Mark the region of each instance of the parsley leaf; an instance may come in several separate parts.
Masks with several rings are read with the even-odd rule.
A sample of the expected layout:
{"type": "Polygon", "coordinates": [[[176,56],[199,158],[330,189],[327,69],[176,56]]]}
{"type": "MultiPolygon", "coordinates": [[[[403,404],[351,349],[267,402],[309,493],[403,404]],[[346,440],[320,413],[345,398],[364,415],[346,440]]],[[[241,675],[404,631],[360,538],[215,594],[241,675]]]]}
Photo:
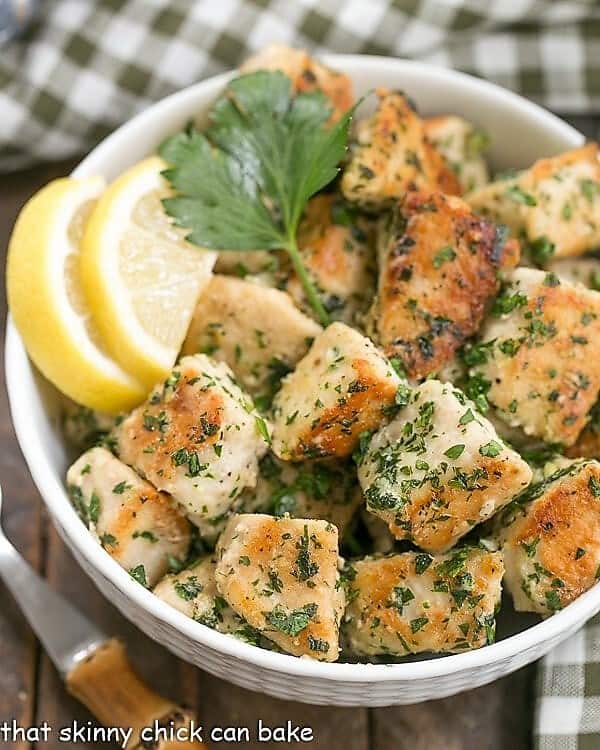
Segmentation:
{"type": "Polygon", "coordinates": [[[297,636],[301,631],[305,629],[316,614],[318,606],[314,603],[310,603],[288,613],[279,605],[270,612],[264,613],[265,619],[272,627],[286,635],[293,637],[297,636]]]}
{"type": "Polygon", "coordinates": [[[162,201],[166,211],[175,221],[176,225],[189,229],[188,241],[213,250],[286,250],[308,300],[322,324],[327,325],[329,318],[314,284],[303,265],[296,238],[297,229],[307,201],[335,178],[346,149],[351,109],[332,126],[327,125],[332,109],[323,92],[302,93],[292,97],[290,80],[280,71],[258,71],[233,79],[212,107],[206,132],[188,129],[166,140],[158,151],[170,166],[164,173],[176,195],[162,201]]]}

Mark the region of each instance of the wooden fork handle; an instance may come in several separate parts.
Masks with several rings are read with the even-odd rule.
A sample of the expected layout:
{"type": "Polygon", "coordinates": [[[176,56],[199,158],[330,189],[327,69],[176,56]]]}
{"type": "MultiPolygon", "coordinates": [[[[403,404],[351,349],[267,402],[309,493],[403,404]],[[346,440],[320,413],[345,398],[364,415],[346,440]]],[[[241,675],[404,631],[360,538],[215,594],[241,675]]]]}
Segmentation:
{"type": "MultiPolygon", "coordinates": [[[[109,639],[72,669],[65,679],[68,691],[89,709],[104,726],[134,729],[126,749],[149,748],[156,750],[207,750],[202,742],[163,738],[155,744],[143,743],[140,734],[145,727],[153,727],[156,721],[162,727],[189,730],[193,715],[174,703],[161,697],[147,686],[134,671],[129,662],[123,645],[118,639],[109,639]]],[[[188,737],[189,731],[180,732],[179,736],[188,737]]]]}

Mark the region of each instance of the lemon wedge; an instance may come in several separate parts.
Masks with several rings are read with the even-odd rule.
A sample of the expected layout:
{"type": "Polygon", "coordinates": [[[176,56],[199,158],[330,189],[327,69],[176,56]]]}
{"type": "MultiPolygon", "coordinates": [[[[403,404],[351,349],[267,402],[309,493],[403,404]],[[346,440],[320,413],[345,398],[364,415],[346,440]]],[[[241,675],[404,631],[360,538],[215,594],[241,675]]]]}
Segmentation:
{"type": "Polygon", "coordinates": [[[32,197],[21,211],[10,239],[7,264],[7,294],[12,317],[32,360],[43,374],[62,392],[77,402],[95,410],[114,413],[131,408],[144,399],[144,388],[108,356],[95,329],[81,289],[79,269],[79,245],[86,219],[105,186],[103,178],[96,177],[83,179],[66,178],[53,181],[32,197]]]}
{"type": "Polygon", "coordinates": [[[167,166],[159,157],[150,157],[129,169],[110,185],[95,206],[86,225],[82,243],[81,270],[86,297],[104,341],[112,355],[124,369],[149,387],[165,377],[175,362],[189,326],[199,294],[209,281],[217,254],[196,247],[185,241],[184,231],[174,226],[162,207],[161,199],[169,194],[167,185],[160,172],[167,166]]]}

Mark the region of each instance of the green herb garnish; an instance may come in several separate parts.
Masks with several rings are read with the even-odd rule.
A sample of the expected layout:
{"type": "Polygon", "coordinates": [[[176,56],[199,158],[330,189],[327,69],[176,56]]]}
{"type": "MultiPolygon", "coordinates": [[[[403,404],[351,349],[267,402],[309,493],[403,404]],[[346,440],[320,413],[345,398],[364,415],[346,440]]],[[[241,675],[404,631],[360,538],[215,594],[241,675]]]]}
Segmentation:
{"type": "Polygon", "coordinates": [[[304,267],[297,243],[297,228],[308,200],[335,178],[346,149],[351,109],[333,125],[327,126],[333,109],[322,91],[292,95],[290,80],[280,72],[259,71],[233,79],[211,109],[208,128],[204,134],[190,127],[162,143],[159,152],[169,165],[164,175],[177,194],[163,201],[164,208],[177,225],[189,229],[188,242],[214,250],[283,250],[287,252],[311,306],[322,324],[328,325],[329,317],[313,281],[304,267]]]}

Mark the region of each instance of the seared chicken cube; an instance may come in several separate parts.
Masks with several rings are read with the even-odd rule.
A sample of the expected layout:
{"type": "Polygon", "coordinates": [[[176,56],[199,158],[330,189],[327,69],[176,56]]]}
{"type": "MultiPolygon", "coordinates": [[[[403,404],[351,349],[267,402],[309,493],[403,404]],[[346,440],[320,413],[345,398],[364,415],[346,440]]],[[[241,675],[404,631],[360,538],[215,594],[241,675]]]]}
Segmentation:
{"type": "Polygon", "coordinates": [[[459,198],[436,193],[410,193],[396,210],[381,222],[379,255],[380,269],[377,298],[369,315],[368,329],[372,337],[383,349],[387,356],[400,358],[410,377],[421,378],[437,372],[452,360],[456,351],[481,325],[487,305],[499,290],[498,270],[516,264],[519,258],[518,245],[514,240],[505,241],[505,232],[493,224],[472,214],[467,204],[459,198]]]}
{"type": "MultiPolygon", "coordinates": [[[[598,144],[591,143],[583,147],[566,152],[558,156],[539,160],[529,169],[519,175],[516,181],[506,186],[501,203],[508,201],[514,203],[517,219],[515,225],[533,245],[543,242],[553,248],[555,257],[580,255],[596,248],[600,243],[600,165],[598,144]]],[[[494,205],[489,202],[489,188],[483,188],[482,196],[475,194],[468,199],[475,210],[485,208],[494,216],[494,205]]]]}
{"type": "Polygon", "coordinates": [[[79,514],[86,520],[106,551],[141,584],[151,587],[169,570],[170,559],[185,559],[190,544],[191,527],[172,498],[157,490],[104,448],[96,447],[83,454],[68,470],[67,482],[71,498],[79,514]]]}
{"type": "Polygon", "coordinates": [[[531,470],[516,452],[506,446],[499,438],[491,423],[478,412],[474,404],[452,385],[428,379],[414,390],[407,406],[387,425],[375,433],[359,462],[358,475],[366,499],[367,509],[387,522],[393,535],[398,539],[407,539],[429,552],[445,552],[476,525],[487,519],[527,486],[531,479],[531,470]]]}
{"type": "MultiPolygon", "coordinates": [[[[352,324],[360,323],[360,316],[366,312],[374,294],[376,275],[376,263],[374,253],[374,222],[359,213],[357,209],[336,196],[325,194],[314,197],[309,203],[298,232],[298,246],[305,266],[318,287],[325,307],[333,319],[352,324]]],[[[282,284],[307,314],[315,314],[306,299],[302,286],[297,276],[291,271],[282,284]]]]}
{"type": "Polygon", "coordinates": [[[410,552],[379,558],[368,558],[355,562],[344,571],[349,601],[345,616],[343,629],[353,653],[366,656],[381,654],[400,656],[423,652],[460,652],[493,643],[495,635],[495,612],[500,603],[501,583],[504,570],[501,554],[488,552],[481,549],[465,547],[450,554],[433,557],[426,553],[410,552]]]}
{"type": "Polygon", "coordinates": [[[497,525],[506,567],[506,586],[511,593],[516,611],[533,611],[547,616],[564,607],[596,583],[600,566],[600,462],[583,460],[559,469],[543,481],[532,485],[498,516],[497,525]]]}
{"type": "Polygon", "coordinates": [[[463,118],[455,115],[442,115],[425,120],[425,131],[426,135],[435,148],[443,155],[450,167],[455,173],[465,193],[484,186],[489,180],[488,168],[483,154],[489,143],[489,138],[485,132],[479,129],[463,118]]]}
{"type": "Polygon", "coordinates": [[[332,524],[318,520],[279,518],[258,514],[232,516],[218,542],[216,580],[218,589],[233,609],[251,625],[287,652],[297,656],[305,655],[322,661],[335,661],[338,657],[339,626],[344,607],[344,595],[339,585],[338,565],[338,531],[332,524]]]}
{"type": "Polygon", "coordinates": [[[341,537],[358,509],[362,504],[362,493],[354,468],[350,462],[333,460],[317,462],[305,462],[295,463],[282,461],[268,453],[261,461],[259,478],[255,488],[244,491],[235,505],[235,510],[240,513],[263,513],[278,516],[288,514],[294,518],[305,518],[326,520],[335,525],[341,537]]]}
{"type": "Polygon", "coordinates": [[[340,72],[327,67],[308,55],[305,50],[292,48],[281,44],[272,44],[246,61],[240,69],[243,74],[259,70],[278,70],[284,73],[292,82],[293,90],[297,93],[316,91],[321,91],[330,101],[333,108],[332,121],[339,119],[353,104],[352,82],[348,76],[340,72]]]}
{"type": "Polygon", "coordinates": [[[379,352],[371,341],[343,323],[334,323],[316,338],[309,352],[298,364],[294,372],[287,376],[273,403],[273,450],[277,456],[285,460],[301,460],[309,458],[346,457],[352,454],[362,432],[376,429],[396,403],[401,382],[391,366],[379,352]]]}
{"type": "Polygon", "coordinates": [[[493,313],[482,330],[482,342],[479,346],[481,362],[473,372],[487,392],[487,397],[510,426],[520,426],[527,435],[571,446],[586,424],[588,413],[597,399],[600,388],[600,371],[597,365],[600,354],[600,293],[562,281],[554,274],[527,268],[518,268],[507,275],[507,287],[496,301],[493,313]]]}
{"type": "Polygon", "coordinates": [[[230,634],[255,645],[260,644],[260,634],[246,623],[243,618],[236,614],[219,593],[216,586],[215,576],[216,562],[214,558],[204,557],[179,573],[167,575],[158,583],[153,592],[160,599],[187,616],[220,632],[230,634]]]}
{"type": "Polygon", "coordinates": [[[210,536],[235,499],[245,487],[254,486],[258,475],[258,461],[267,449],[268,428],[264,420],[253,411],[251,402],[238,387],[228,366],[211,360],[203,354],[182,358],[165,382],[153,391],[146,403],[135,409],[115,430],[118,452],[122,460],[133,467],[159,489],[170,493],[179,503],[184,513],[205,535],[210,536]]]}
{"type": "Polygon", "coordinates": [[[394,203],[398,199],[403,198],[408,191],[417,189],[436,190],[450,194],[458,195],[462,192],[459,182],[441,154],[433,147],[426,137],[424,125],[403,93],[390,91],[382,88],[377,90],[379,101],[376,112],[369,118],[358,123],[357,130],[357,145],[343,174],[341,185],[342,192],[347,199],[371,208],[377,208],[394,203]]]}
{"type": "Polygon", "coordinates": [[[217,360],[226,362],[231,368],[240,384],[252,395],[268,401],[279,385],[281,377],[291,371],[298,360],[305,355],[312,341],[322,330],[320,326],[297,309],[289,295],[281,291],[231,277],[215,275],[199,299],[183,349],[184,354],[203,352],[217,360]]]}

